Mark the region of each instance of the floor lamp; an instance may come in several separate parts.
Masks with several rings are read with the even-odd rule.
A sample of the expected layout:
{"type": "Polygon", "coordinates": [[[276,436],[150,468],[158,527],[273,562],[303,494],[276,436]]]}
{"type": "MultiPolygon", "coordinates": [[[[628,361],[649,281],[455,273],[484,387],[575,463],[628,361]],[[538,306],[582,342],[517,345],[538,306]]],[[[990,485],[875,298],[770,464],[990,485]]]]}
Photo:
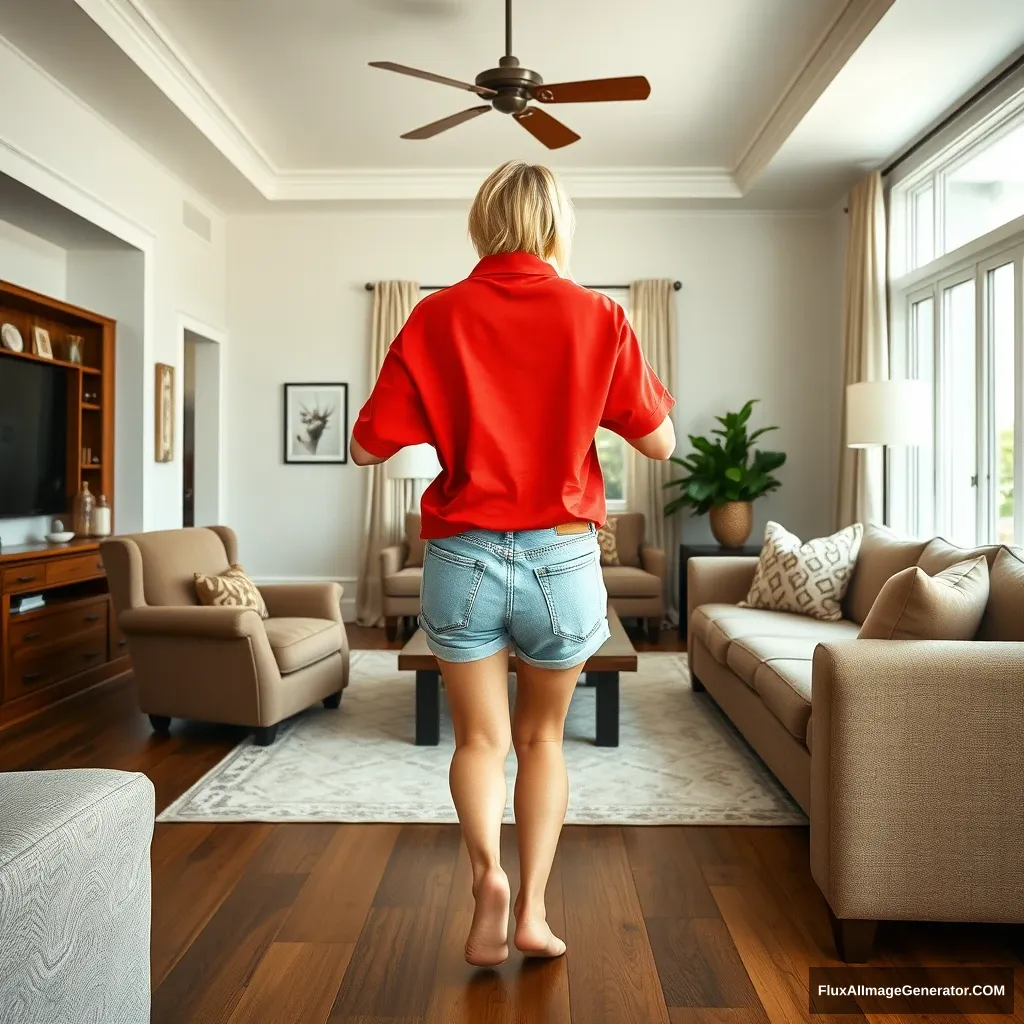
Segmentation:
{"type": "Polygon", "coordinates": [[[386,463],[386,474],[389,479],[408,479],[413,481],[413,497],[411,505],[407,511],[419,512],[423,489],[442,471],[434,447],[428,443],[403,448],[386,463]]]}
{"type": "Polygon", "coordinates": [[[890,448],[924,446],[931,441],[933,425],[931,384],[926,381],[903,379],[864,382],[848,385],[846,393],[846,443],[849,448],[868,448],[881,447],[883,451],[883,478],[882,515],[885,526],[889,524],[888,477],[887,453],[890,448]]]}

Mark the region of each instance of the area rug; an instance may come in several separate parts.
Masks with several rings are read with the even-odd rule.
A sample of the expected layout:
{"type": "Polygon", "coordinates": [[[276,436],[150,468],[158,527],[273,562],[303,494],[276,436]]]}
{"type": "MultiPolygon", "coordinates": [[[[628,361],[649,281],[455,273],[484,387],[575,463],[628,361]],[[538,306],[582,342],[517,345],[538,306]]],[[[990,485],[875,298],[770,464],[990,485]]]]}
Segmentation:
{"type": "MultiPolygon", "coordinates": [[[[352,654],[351,681],[338,712],[314,708],[283,725],[273,746],[260,748],[247,739],[162,814],[159,821],[370,822],[448,823],[457,821],[447,786],[447,771],[453,745],[451,725],[442,695],[441,744],[437,747],[414,746],[414,674],[398,671],[395,652],[361,651],[352,654]]],[[[620,746],[601,749],[594,744],[595,689],[581,685],[574,695],[566,727],[565,752],[570,778],[569,824],[675,824],[788,825],[806,823],[805,816],[705,693],[692,692],[685,654],[640,653],[637,673],[621,674],[620,746]]],[[[507,766],[510,799],[505,818],[512,821],[511,798],[516,756],[511,754],[507,766]]]]}

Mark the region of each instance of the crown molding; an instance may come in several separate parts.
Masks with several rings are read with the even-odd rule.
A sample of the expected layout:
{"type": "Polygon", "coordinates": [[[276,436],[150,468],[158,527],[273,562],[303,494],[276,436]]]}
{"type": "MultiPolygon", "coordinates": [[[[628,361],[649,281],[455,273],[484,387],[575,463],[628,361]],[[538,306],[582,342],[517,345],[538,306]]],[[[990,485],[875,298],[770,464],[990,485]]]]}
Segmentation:
{"type": "Polygon", "coordinates": [[[779,151],[785,142],[896,0],[849,0],[817,43],[741,156],[734,173],[738,185],[745,194],[779,151]]]}
{"type": "MultiPolygon", "coordinates": [[[[361,169],[288,170],[277,167],[155,17],[146,10],[144,0],[74,0],[83,11],[113,40],[219,151],[268,201],[285,202],[460,200],[472,198],[486,169],[361,169]]],[[[849,0],[814,48],[746,149],[735,170],[724,168],[584,168],[560,170],[560,175],[573,199],[629,200],[741,199],[796,127],[895,0],[849,0]]]]}
{"type": "MultiPolygon", "coordinates": [[[[276,201],[384,201],[471,200],[490,168],[474,169],[369,169],[357,171],[285,172],[280,174],[267,198],[276,201]]],[[[742,198],[730,172],[724,169],[648,168],[567,169],[558,171],[564,186],[573,199],[653,199],[742,198]]]]}
{"type": "Polygon", "coordinates": [[[224,101],[206,82],[165,30],[138,0],[74,0],[78,5],[198,129],[265,197],[269,197],[277,176],[276,169],[261,148],[230,111],[224,101]]]}

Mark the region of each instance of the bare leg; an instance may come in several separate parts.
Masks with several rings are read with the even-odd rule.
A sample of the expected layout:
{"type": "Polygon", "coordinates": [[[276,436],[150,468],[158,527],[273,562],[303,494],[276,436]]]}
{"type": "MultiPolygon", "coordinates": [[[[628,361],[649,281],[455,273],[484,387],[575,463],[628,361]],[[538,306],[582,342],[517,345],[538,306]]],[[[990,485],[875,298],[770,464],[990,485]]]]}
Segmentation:
{"type": "Polygon", "coordinates": [[[508,658],[506,650],[482,660],[468,663],[439,662],[454,726],[456,749],[450,766],[450,787],[472,867],[475,911],[465,949],[466,962],[476,966],[496,966],[508,958],[509,882],[500,864],[500,830],[507,799],[504,767],[511,745],[507,684],[508,658]]]}
{"type": "Polygon", "coordinates": [[[567,806],[568,782],[562,748],[564,721],[582,666],[558,671],[539,669],[520,662],[517,669],[517,689],[512,731],[518,762],[514,802],[520,861],[521,884],[515,907],[516,921],[515,946],[527,956],[561,956],[565,951],[565,943],[552,933],[546,922],[545,892],[567,806]]]}

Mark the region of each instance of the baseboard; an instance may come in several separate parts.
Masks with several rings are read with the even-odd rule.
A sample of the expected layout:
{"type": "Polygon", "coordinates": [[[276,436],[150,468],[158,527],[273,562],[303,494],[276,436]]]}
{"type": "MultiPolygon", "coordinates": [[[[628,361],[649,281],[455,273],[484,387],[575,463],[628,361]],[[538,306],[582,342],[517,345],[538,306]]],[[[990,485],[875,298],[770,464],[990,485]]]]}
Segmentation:
{"type": "Polygon", "coordinates": [[[356,617],[356,595],[357,577],[300,576],[259,576],[254,578],[257,585],[292,585],[306,583],[339,583],[345,590],[341,601],[342,617],[345,622],[354,622],[356,617]]]}

